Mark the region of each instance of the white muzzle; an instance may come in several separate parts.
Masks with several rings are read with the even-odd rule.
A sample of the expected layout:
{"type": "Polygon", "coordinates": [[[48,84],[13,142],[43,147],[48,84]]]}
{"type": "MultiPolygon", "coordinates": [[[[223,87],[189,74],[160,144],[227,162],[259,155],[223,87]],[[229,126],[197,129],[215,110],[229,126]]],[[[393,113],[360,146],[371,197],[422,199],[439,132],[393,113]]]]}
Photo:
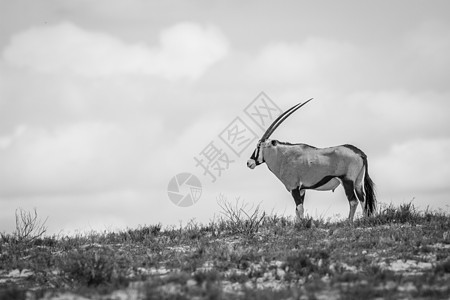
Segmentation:
{"type": "Polygon", "coordinates": [[[249,159],[247,162],[247,167],[251,168],[249,169],[254,169],[256,167],[256,163],[253,159],[249,159]]]}

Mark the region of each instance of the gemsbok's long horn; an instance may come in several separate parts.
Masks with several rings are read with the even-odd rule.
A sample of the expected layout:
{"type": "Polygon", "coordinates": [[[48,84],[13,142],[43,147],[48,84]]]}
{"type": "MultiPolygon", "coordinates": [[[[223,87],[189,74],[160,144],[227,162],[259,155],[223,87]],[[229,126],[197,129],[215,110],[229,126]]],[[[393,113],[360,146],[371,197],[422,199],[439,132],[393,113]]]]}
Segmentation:
{"type": "Polygon", "coordinates": [[[310,101],[314,99],[312,98],[302,103],[299,103],[295,105],[277,117],[262,136],[261,141],[264,141],[270,137],[270,136],[281,123],[293,113],[304,105],[308,103],[310,101]]]}

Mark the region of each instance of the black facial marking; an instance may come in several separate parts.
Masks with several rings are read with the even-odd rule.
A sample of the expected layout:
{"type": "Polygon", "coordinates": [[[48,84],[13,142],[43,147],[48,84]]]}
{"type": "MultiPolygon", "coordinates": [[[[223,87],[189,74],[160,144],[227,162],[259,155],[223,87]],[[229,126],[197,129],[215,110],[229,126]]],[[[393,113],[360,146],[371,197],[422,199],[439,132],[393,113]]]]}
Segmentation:
{"type": "Polygon", "coordinates": [[[251,159],[255,160],[256,162],[256,158],[258,149],[257,147],[252,154],[250,158],[251,159]]]}
{"type": "Polygon", "coordinates": [[[263,158],[263,161],[261,162],[258,161],[259,151],[261,151],[259,144],[252,154],[253,155],[249,158],[255,161],[256,166],[257,166],[265,162],[263,158]]]}

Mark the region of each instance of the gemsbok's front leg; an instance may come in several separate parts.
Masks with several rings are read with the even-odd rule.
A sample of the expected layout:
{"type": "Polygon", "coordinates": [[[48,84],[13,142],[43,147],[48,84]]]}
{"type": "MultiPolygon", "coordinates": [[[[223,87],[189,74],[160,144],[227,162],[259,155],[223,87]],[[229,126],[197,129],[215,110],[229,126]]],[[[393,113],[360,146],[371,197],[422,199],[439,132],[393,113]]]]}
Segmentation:
{"type": "Polygon", "coordinates": [[[291,193],[295,201],[296,207],[296,212],[297,220],[300,220],[304,218],[304,210],[303,206],[305,194],[305,190],[303,190],[298,187],[291,191],[291,193]]]}

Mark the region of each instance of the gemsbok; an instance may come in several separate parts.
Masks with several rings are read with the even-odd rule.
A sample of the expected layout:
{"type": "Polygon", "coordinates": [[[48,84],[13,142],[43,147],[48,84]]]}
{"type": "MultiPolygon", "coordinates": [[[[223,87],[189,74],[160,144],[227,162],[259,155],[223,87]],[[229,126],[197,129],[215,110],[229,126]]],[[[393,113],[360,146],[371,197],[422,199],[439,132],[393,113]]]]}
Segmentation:
{"type": "Polygon", "coordinates": [[[304,210],[303,206],[306,190],[334,191],[338,186],[342,184],[350,206],[349,221],[353,221],[354,215],[359,201],[366,216],[372,215],[376,209],[376,199],[374,189],[374,184],[368,173],[368,162],[366,154],[356,147],[350,144],[326,148],[318,148],[305,144],[294,144],[268,139],[280,124],[293,113],[311,100],[297,104],[280,115],[269,127],[258,142],[256,148],[247,163],[248,168],[252,169],[265,162],[269,169],[285,186],[294,198],[296,206],[296,214],[299,220],[304,217],[304,210]]]}

